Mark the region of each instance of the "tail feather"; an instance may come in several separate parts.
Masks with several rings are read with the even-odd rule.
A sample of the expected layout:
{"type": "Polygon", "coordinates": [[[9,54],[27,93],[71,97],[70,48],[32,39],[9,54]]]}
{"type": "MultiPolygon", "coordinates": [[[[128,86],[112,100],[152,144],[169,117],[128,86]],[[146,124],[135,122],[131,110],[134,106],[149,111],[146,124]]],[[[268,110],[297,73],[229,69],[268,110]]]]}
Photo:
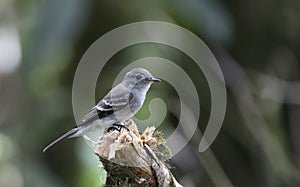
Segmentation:
{"type": "Polygon", "coordinates": [[[76,127],[72,129],[67,132],[52,142],[43,149],[43,152],[45,152],[51,147],[61,141],[67,138],[69,138],[76,134],[79,130],[79,129],[80,128],[76,127]]]}

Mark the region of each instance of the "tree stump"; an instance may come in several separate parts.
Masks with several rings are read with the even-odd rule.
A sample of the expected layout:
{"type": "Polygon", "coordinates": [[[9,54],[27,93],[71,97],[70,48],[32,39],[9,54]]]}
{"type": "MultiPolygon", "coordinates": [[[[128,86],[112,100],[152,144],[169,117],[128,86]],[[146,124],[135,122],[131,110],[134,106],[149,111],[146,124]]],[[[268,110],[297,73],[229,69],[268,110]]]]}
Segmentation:
{"type": "Polygon", "coordinates": [[[132,120],[127,120],[126,125],[130,131],[123,128],[119,131],[115,130],[106,131],[103,136],[98,140],[95,152],[102,163],[107,173],[106,186],[143,186],[164,187],[166,186],[177,187],[181,186],[176,180],[172,174],[166,162],[166,160],[170,159],[172,155],[169,149],[165,144],[165,140],[162,133],[158,131],[155,131],[155,127],[147,127],[145,131],[141,134],[139,132],[136,125],[132,120]]]}

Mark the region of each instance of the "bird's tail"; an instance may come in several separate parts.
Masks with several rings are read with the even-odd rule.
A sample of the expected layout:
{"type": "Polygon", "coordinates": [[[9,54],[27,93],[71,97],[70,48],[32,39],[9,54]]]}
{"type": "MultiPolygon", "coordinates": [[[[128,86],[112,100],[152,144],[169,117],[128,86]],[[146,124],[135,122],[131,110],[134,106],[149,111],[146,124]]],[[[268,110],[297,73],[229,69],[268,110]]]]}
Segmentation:
{"type": "Polygon", "coordinates": [[[45,152],[51,147],[61,141],[67,138],[69,138],[73,136],[74,134],[76,137],[76,133],[78,133],[80,128],[79,127],[75,127],[73,128],[58,138],[52,142],[43,149],[43,152],[45,152]]]}

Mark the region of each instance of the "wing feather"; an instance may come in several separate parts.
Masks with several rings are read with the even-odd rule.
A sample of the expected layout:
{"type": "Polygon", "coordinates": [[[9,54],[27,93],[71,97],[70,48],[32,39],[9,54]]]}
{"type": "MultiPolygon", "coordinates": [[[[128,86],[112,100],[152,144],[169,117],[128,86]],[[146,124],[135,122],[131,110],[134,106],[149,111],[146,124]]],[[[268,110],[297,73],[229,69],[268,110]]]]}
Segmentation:
{"type": "Polygon", "coordinates": [[[110,91],[103,99],[99,101],[99,103],[90,110],[84,117],[82,121],[85,122],[96,119],[97,118],[102,118],[109,115],[113,114],[114,112],[126,107],[133,99],[133,95],[128,88],[127,88],[121,84],[119,84],[110,91]]]}

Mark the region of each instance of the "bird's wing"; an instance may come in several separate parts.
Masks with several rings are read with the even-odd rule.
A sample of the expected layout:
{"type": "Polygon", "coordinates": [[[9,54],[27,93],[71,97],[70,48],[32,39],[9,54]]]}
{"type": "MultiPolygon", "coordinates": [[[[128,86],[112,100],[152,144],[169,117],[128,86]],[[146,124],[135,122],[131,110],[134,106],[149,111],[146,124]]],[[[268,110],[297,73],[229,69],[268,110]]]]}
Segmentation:
{"type": "Polygon", "coordinates": [[[96,119],[97,118],[102,118],[124,108],[129,105],[129,104],[133,99],[133,95],[128,88],[121,84],[120,84],[115,87],[95,106],[85,115],[82,121],[85,122],[96,119]]]}

